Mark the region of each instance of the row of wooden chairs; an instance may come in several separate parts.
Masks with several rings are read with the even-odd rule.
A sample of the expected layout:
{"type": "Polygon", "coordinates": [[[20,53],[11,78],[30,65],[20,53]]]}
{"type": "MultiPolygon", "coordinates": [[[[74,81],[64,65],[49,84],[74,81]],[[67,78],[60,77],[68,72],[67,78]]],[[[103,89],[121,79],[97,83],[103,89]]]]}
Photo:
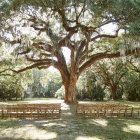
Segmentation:
{"type": "Polygon", "coordinates": [[[84,104],[80,103],[82,104],[77,104],[76,107],[76,114],[77,116],[90,117],[99,117],[101,116],[106,117],[113,116],[117,116],[121,117],[122,116],[126,117],[127,116],[131,116],[131,117],[137,114],[139,117],[140,112],[140,108],[135,108],[127,105],[113,104],[84,104]]]}
{"type": "MultiPolygon", "coordinates": [[[[51,118],[60,118],[61,110],[61,105],[60,103],[56,103],[52,104],[21,104],[13,105],[1,106],[0,109],[0,113],[2,118],[8,117],[13,118],[51,118]]],[[[127,105],[113,104],[86,104],[78,103],[76,106],[76,114],[77,116],[88,117],[93,117],[93,116],[97,117],[104,116],[102,117],[115,116],[125,116],[123,117],[129,116],[133,116],[137,113],[138,117],[140,114],[140,108],[135,108],[127,105]]]]}
{"type": "Polygon", "coordinates": [[[10,105],[0,107],[1,117],[3,118],[7,117],[14,118],[32,118],[30,119],[35,118],[60,118],[61,109],[61,105],[60,103],[57,103],[53,104],[26,104],[10,105]]]}

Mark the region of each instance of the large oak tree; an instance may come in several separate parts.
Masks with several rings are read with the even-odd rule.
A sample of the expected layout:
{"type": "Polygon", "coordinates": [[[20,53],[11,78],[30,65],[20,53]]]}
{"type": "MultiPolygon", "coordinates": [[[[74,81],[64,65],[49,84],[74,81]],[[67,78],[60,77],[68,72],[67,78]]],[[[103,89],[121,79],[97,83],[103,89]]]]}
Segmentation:
{"type": "MultiPolygon", "coordinates": [[[[52,66],[59,70],[62,77],[63,84],[65,88],[65,103],[71,103],[76,102],[76,83],[81,73],[87,68],[97,61],[107,58],[112,58],[121,57],[119,49],[114,50],[113,48],[109,46],[105,47],[100,45],[96,46],[97,42],[103,40],[113,39],[118,37],[120,30],[124,29],[124,36],[137,35],[139,29],[140,29],[139,25],[140,13],[139,2],[130,0],[63,0],[8,0],[9,7],[5,9],[4,15],[5,14],[8,16],[2,18],[2,25],[1,32],[0,36],[1,40],[6,42],[13,46],[16,55],[21,57],[26,58],[27,62],[22,62],[28,65],[22,68],[20,67],[14,69],[13,71],[18,73],[32,68],[45,69],[52,66]],[[67,63],[64,53],[64,48],[69,49],[70,53],[70,59],[67,63]],[[111,33],[104,32],[105,25],[110,31],[112,27],[115,27],[111,33]]],[[[125,55],[129,55],[140,52],[140,49],[137,43],[130,41],[126,43],[128,49],[126,50],[125,55]],[[134,50],[133,49],[129,50],[131,44],[136,46],[134,50]]],[[[124,49],[125,45],[119,45],[124,49]]]]}

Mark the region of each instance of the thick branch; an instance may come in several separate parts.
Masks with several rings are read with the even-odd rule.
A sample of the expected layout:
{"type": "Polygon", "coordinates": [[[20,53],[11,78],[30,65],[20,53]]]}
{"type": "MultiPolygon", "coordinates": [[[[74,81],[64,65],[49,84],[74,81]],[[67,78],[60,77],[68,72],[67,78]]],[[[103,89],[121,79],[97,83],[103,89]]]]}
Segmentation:
{"type": "MultiPolygon", "coordinates": [[[[64,74],[63,75],[67,80],[69,77],[69,70],[68,72],[66,61],[64,56],[61,50],[60,49],[57,53],[56,51],[56,55],[58,59],[58,64],[59,66],[58,67],[60,72],[64,74]]],[[[61,73],[61,75],[62,75],[62,74],[61,73]]]]}
{"type": "Polygon", "coordinates": [[[46,62],[39,62],[41,63],[36,63],[21,69],[17,70],[12,70],[13,72],[18,73],[31,69],[40,67],[41,66],[47,65],[46,62]]]}
{"type": "Polygon", "coordinates": [[[40,53],[39,57],[42,58],[42,57],[49,58],[47,57],[52,57],[52,54],[48,53],[50,54],[46,53],[40,53]]]}
{"type": "Polygon", "coordinates": [[[71,37],[75,32],[76,34],[76,31],[72,30],[74,31],[69,32],[69,33],[65,38],[60,41],[59,40],[58,47],[64,47],[65,46],[70,48],[71,50],[72,46],[69,41],[71,37]]]}
{"type": "Polygon", "coordinates": [[[30,58],[26,56],[27,61],[34,62],[40,62],[53,63],[51,62],[55,60],[50,59],[38,59],[30,58]]]}
{"type": "Polygon", "coordinates": [[[41,66],[37,67],[39,70],[42,69],[47,69],[51,66],[41,66]]]}
{"type": "MultiPolygon", "coordinates": [[[[96,61],[101,60],[105,58],[116,58],[121,57],[120,52],[116,52],[118,53],[109,54],[105,53],[101,53],[101,54],[94,56],[93,54],[93,58],[91,55],[91,59],[90,59],[86,62],[80,67],[78,75],[80,75],[85,69],[89,67],[96,62],[96,61]]],[[[126,52],[125,56],[132,55],[138,53],[140,53],[140,48],[136,48],[136,49],[132,51],[130,50],[126,52]]]]}
{"type": "Polygon", "coordinates": [[[66,31],[68,31],[68,32],[74,29],[74,28],[68,26],[67,21],[65,14],[64,8],[63,10],[58,9],[58,12],[62,19],[62,24],[66,31]]]}
{"type": "Polygon", "coordinates": [[[75,64],[78,71],[78,66],[79,68],[80,62],[81,62],[83,58],[87,57],[88,53],[88,51],[89,39],[86,35],[86,40],[83,41],[80,46],[77,53],[76,59],[76,63],[75,64]],[[84,50],[83,51],[83,49],[84,49],[84,50]]]}
{"type": "Polygon", "coordinates": [[[118,35],[118,31],[119,33],[120,28],[117,30],[116,31],[115,35],[110,35],[104,34],[98,35],[91,39],[90,41],[95,41],[96,39],[103,38],[116,38],[118,35]]]}
{"type": "Polygon", "coordinates": [[[14,76],[10,74],[0,74],[0,76],[5,76],[3,77],[8,76],[14,76]]]}
{"type": "Polygon", "coordinates": [[[5,69],[5,70],[0,71],[0,75],[5,72],[8,71],[9,71],[9,69],[5,69]]]}
{"type": "Polygon", "coordinates": [[[140,69],[136,66],[134,65],[132,61],[129,61],[129,63],[132,67],[131,70],[133,70],[138,73],[140,73],[140,69]]]}
{"type": "Polygon", "coordinates": [[[74,58],[74,50],[76,49],[72,49],[71,52],[71,65],[70,74],[73,75],[75,70],[75,68],[74,61],[75,63],[74,58]]]}

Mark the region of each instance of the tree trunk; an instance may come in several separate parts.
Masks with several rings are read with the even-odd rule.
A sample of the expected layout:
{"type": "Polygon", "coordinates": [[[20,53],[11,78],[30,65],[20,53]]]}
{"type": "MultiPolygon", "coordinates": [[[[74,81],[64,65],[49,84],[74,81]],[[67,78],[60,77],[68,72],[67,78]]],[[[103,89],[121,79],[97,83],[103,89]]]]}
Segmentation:
{"type": "Polygon", "coordinates": [[[117,86],[113,86],[112,89],[112,99],[115,100],[117,99],[117,86]]]}
{"type": "Polygon", "coordinates": [[[64,84],[65,90],[65,95],[64,102],[67,103],[76,103],[77,102],[76,95],[76,80],[77,82],[76,78],[74,81],[74,79],[68,84],[64,84]]]}

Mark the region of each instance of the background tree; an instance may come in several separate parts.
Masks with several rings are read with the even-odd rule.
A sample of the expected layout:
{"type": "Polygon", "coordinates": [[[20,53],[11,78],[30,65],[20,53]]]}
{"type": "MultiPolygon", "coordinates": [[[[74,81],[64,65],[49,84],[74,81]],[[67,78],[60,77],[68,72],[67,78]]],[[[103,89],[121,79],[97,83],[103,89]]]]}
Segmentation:
{"type": "Polygon", "coordinates": [[[28,83],[28,87],[26,91],[28,97],[55,97],[55,92],[60,88],[62,84],[61,77],[58,72],[50,72],[47,70],[48,71],[34,69],[32,72],[33,72],[33,82],[29,84],[28,83]]]}
{"type": "Polygon", "coordinates": [[[77,83],[77,88],[78,92],[77,97],[79,99],[85,100],[83,99],[98,100],[103,100],[105,96],[105,92],[104,92],[106,85],[101,81],[103,80],[99,79],[99,75],[96,72],[95,67],[91,67],[89,68],[84,72],[81,74],[77,83]]]}
{"type": "Polygon", "coordinates": [[[128,59],[130,60],[127,60],[127,66],[128,70],[127,74],[123,77],[122,82],[123,87],[123,91],[125,99],[133,101],[140,101],[140,61],[138,57],[140,56],[134,56],[128,59]]]}
{"type": "Polygon", "coordinates": [[[23,98],[24,96],[24,91],[23,93],[24,89],[24,86],[23,86],[20,78],[22,77],[18,75],[14,76],[10,76],[6,75],[8,76],[0,76],[0,99],[3,100],[11,100],[13,98],[17,98],[15,99],[19,98],[23,98]]]}
{"type": "Polygon", "coordinates": [[[65,90],[64,86],[60,86],[62,87],[60,88],[56,91],[55,96],[57,98],[64,99],[65,91],[65,90]]]}
{"type": "MultiPolygon", "coordinates": [[[[17,64],[18,63],[14,63],[15,61],[12,56],[10,50],[10,49],[5,43],[1,42],[0,53],[0,99],[5,100],[11,100],[13,98],[20,98],[24,97],[24,91],[26,90],[27,86],[27,84],[32,82],[32,75],[31,70],[26,71],[22,73],[19,73],[18,75],[8,70],[10,69],[14,69],[14,68],[17,64]]],[[[19,60],[19,62],[18,64],[20,64],[23,62],[19,60]]]]}
{"type": "Polygon", "coordinates": [[[125,61],[124,58],[119,59],[121,58],[108,59],[102,60],[97,63],[96,63],[89,68],[83,73],[81,74],[77,83],[78,93],[78,98],[83,99],[90,99],[103,100],[104,98],[109,99],[114,99],[112,100],[121,99],[137,101],[140,99],[140,89],[139,64],[140,63],[138,57],[137,59],[135,55],[131,57],[125,57],[125,61]]]}
{"type": "Polygon", "coordinates": [[[42,1],[34,0],[10,0],[9,7],[4,10],[9,16],[7,18],[3,18],[2,24],[4,25],[1,31],[0,38],[6,42],[11,44],[18,57],[20,55],[28,61],[25,68],[25,63],[20,67],[16,68],[13,71],[18,73],[30,69],[34,68],[43,69],[53,66],[60,71],[62,78],[62,82],[65,88],[65,102],[70,102],[68,103],[76,102],[76,83],[80,75],[85,69],[89,67],[97,61],[105,58],[109,58],[120,57],[119,49],[114,50],[112,46],[108,46],[108,51],[105,51],[104,46],[98,46],[100,49],[100,51],[95,51],[97,46],[95,42],[101,41],[103,38],[107,43],[108,39],[112,39],[117,38],[120,30],[123,29],[125,30],[124,35],[130,38],[126,43],[125,39],[121,47],[123,54],[125,49],[125,55],[129,55],[131,54],[138,53],[140,49],[137,42],[139,41],[136,33],[140,31],[139,22],[140,18],[139,1],[123,0],[119,0],[114,1],[110,0],[65,0],[40,0],[42,1]],[[70,59],[68,64],[64,55],[64,48],[68,48],[70,52],[70,59]],[[115,28],[113,28],[111,33],[104,32],[103,29],[105,26],[109,28],[114,25],[115,28]],[[135,44],[135,50],[129,48],[135,44]],[[132,34],[133,36],[133,42],[131,39],[132,34]]]}
{"type": "Polygon", "coordinates": [[[127,69],[124,63],[119,59],[112,59],[110,60],[106,60],[101,62],[97,64],[95,64],[96,69],[97,67],[97,72],[95,72],[99,74],[102,79],[105,85],[109,86],[111,94],[112,99],[115,100],[119,98],[122,98],[122,93],[123,95],[122,91],[120,96],[119,93],[119,89],[121,81],[121,80],[126,73],[127,73],[127,69]]]}
{"type": "Polygon", "coordinates": [[[122,81],[123,87],[123,93],[124,99],[131,101],[140,101],[140,82],[138,73],[134,72],[136,71],[129,70],[127,74],[123,77],[122,81]]]}

